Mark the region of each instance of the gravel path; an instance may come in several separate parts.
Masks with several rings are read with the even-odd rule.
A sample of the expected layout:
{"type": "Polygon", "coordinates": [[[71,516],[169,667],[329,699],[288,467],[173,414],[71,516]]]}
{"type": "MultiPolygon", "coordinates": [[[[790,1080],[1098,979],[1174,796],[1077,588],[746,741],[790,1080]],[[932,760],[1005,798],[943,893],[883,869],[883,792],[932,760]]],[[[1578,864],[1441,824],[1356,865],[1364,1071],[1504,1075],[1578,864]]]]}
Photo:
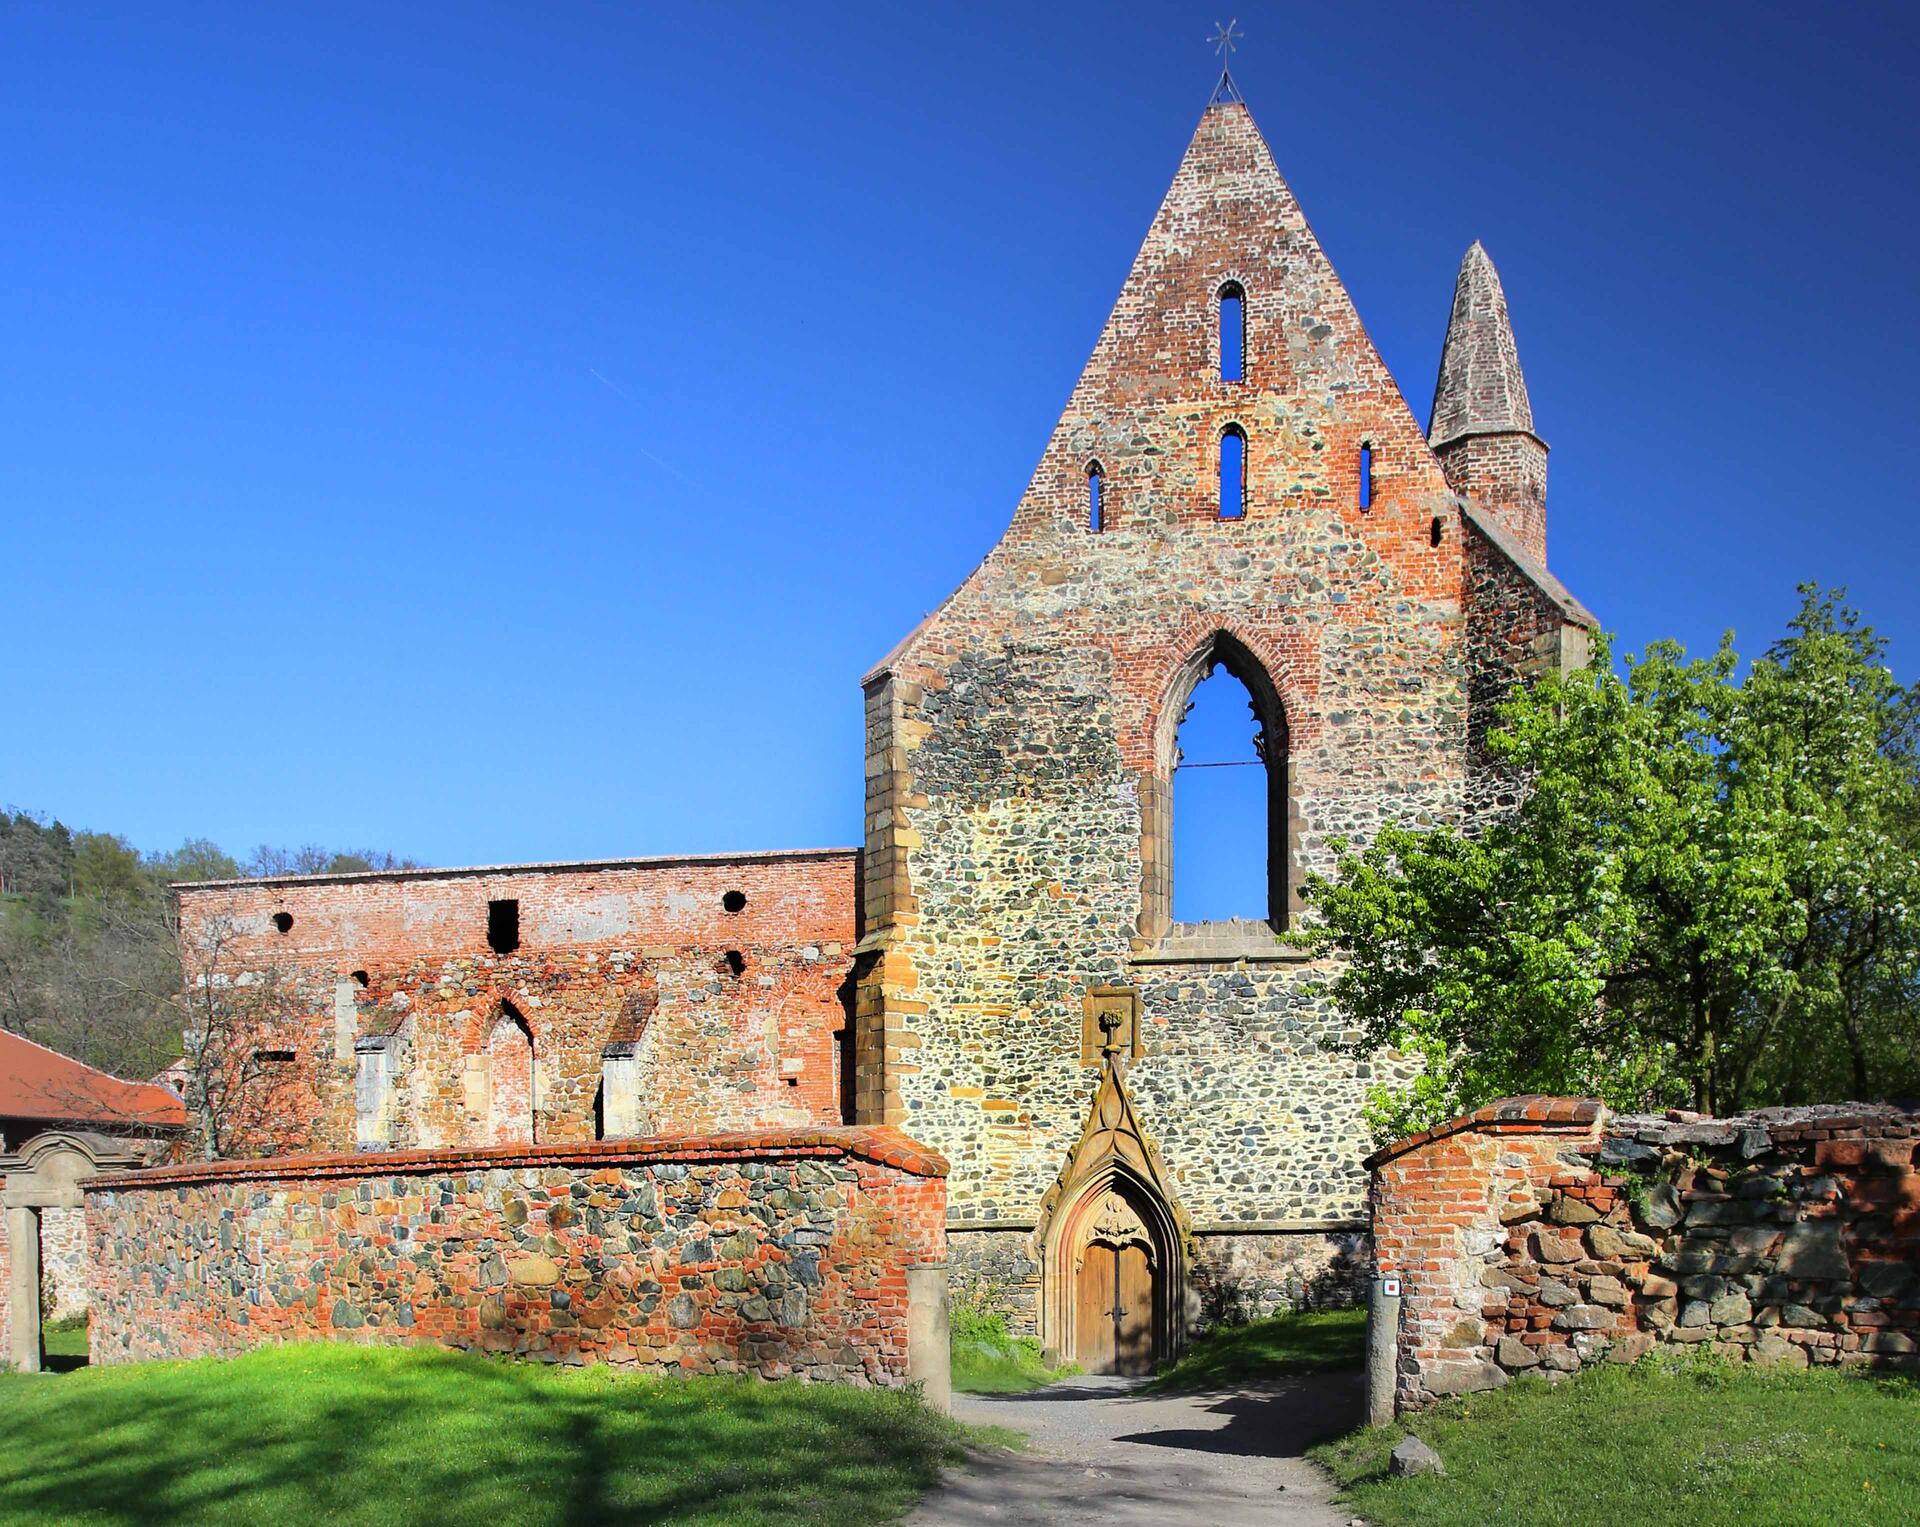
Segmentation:
{"type": "Polygon", "coordinates": [[[1185,1395],[1143,1395],[1140,1380],[1096,1377],[1074,1379],[1021,1396],[954,1395],[955,1417],[971,1423],[1007,1426],[1032,1439],[1025,1452],[982,1452],[931,1492],[908,1521],[915,1527],[959,1527],[963,1524],[1119,1524],[1183,1522],[1198,1527],[1296,1523],[1300,1527],[1344,1527],[1354,1518],[1330,1504],[1332,1486],[1302,1455],[1306,1447],[1357,1424],[1363,1403],[1362,1377],[1343,1372],[1185,1395]]]}

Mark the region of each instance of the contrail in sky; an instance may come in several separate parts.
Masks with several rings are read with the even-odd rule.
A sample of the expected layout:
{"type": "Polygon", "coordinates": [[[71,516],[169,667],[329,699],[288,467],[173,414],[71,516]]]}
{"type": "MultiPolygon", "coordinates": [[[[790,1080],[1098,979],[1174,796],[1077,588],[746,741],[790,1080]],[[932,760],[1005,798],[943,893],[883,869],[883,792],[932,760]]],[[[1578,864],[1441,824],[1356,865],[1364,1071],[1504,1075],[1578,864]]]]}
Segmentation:
{"type": "MultiPolygon", "coordinates": [[[[690,488],[705,494],[707,490],[636,440],[635,445],[640,453],[664,471],[690,488]]],[[[589,374],[639,411],[640,406],[636,400],[594,368],[589,367],[589,374]]]]}

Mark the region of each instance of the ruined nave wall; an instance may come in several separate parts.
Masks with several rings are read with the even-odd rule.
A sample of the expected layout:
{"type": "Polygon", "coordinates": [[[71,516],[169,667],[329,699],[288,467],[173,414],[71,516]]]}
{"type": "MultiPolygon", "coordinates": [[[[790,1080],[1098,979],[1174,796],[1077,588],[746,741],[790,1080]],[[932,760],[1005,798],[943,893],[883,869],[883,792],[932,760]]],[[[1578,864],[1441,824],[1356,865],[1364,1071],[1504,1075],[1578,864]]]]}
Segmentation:
{"type": "Polygon", "coordinates": [[[183,888],[181,900],[190,987],[209,966],[223,1001],[267,1015],[234,1059],[267,1054],[244,1111],[234,1153],[399,1148],[836,1123],[843,1117],[841,1050],[857,921],[857,853],[825,851],[217,883],[183,888]],[[490,945],[490,903],[513,903],[518,947],[500,951],[490,945]]]}

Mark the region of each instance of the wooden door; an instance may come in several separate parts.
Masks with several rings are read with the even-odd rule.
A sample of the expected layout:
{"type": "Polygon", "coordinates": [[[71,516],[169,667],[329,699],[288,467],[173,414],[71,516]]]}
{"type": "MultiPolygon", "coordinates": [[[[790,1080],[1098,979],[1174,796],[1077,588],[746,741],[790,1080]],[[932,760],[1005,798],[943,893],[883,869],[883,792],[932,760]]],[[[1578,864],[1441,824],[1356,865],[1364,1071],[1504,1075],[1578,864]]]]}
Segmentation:
{"type": "Polygon", "coordinates": [[[1113,1247],[1094,1242],[1085,1249],[1075,1293],[1076,1319],[1075,1359],[1087,1373],[1101,1374],[1115,1371],[1115,1325],[1113,1313],[1118,1282],[1118,1261],[1113,1247]]]}
{"type": "Polygon", "coordinates": [[[1155,1362],[1153,1274],[1145,1250],[1136,1244],[1116,1248],[1100,1241],[1086,1246],[1075,1290],[1075,1359],[1088,1373],[1150,1374],[1155,1362]]]}
{"type": "Polygon", "coordinates": [[[1145,1250],[1136,1243],[1120,1247],[1117,1257],[1116,1296],[1114,1300],[1114,1372],[1133,1375],[1152,1373],[1155,1359],[1152,1274],[1145,1250]]]}

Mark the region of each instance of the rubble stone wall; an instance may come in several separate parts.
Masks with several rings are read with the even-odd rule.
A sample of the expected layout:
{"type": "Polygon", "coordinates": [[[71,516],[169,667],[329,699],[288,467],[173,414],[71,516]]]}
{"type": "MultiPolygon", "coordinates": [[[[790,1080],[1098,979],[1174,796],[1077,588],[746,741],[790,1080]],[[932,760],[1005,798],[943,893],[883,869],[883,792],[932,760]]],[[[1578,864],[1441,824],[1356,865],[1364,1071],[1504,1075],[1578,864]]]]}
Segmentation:
{"type": "Polygon", "coordinates": [[[574,1145],[273,1159],[148,1170],[91,1180],[86,1210],[94,1267],[91,1349],[95,1364],[233,1354],[264,1343],[319,1339],[388,1345],[437,1345],[567,1363],[598,1362],[676,1372],[740,1372],[898,1386],[909,1378],[907,1269],[944,1262],[945,1162],[890,1129],[826,1129],[574,1145]]]}
{"type": "Polygon", "coordinates": [[[76,1207],[51,1207],[40,1210],[40,1246],[43,1298],[42,1319],[65,1319],[88,1313],[88,1287],[87,1246],[83,1211],[76,1207]]]}
{"type": "Polygon", "coordinates": [[[1403,1410],[1449,1395],[1499,1386],[1516,1372],[1563,1376],[1599,1360],[1631,1361],[1658,1347],[1704,1347],[1725,1357],[1771,1364],[1868,1364],[1920,1369],[1920,1113],[1860,1104],[1764,1110],[1721,1120],[1691,1115],[1613,1116],[1591,1101],[1517,1097],[1397,1144],[1371,1158],[1374,1245],[1378,1271],[1403,1277],[1397,1400],[1403,1410]]]}

